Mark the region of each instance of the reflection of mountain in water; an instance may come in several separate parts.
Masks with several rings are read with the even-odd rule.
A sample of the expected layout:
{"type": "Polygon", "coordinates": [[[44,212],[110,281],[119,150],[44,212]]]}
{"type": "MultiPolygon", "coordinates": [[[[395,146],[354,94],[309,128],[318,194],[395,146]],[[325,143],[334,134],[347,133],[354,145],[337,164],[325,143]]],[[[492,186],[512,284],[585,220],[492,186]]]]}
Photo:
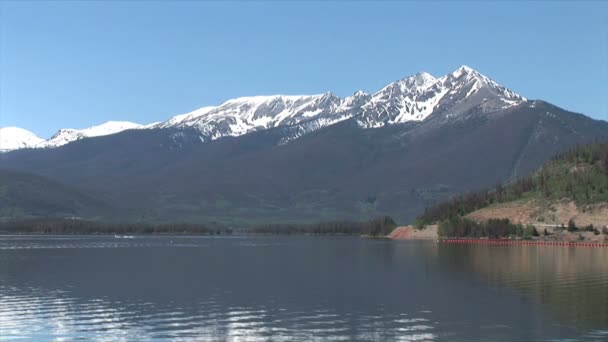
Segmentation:
{"type": "MultiPolygon", "coordinates": [[[[572,317],[561,315],[558,326],[550,313],[569,310],[579,304],[568,299],[555,301],[555,306],[542,306],[506,286],[494,287],[475,275],[481,274],[493,283],[511,282],[517,288],[534,293],[536,284],[567,279],[575,286],[578,274],[554,278],[549,269],[528,280],[515,273],[533,275],[539,268],[535,264],[551,264],[551,255],[528,255],[517,249],[453,248],[431,242],[407,241],[401,242],[343,237],[136,237],[130,240],[110,237],[0,237],[0,337],[22,337],[33,340],[76,339],[93,340],[106,338],[180,340],[331,340],[451,340],[524,341],[581,335],[571,324],[572,317]],[[508,265],[492,273],[498,265],[508,265]]],[[[578,324],[588,330],[601,325],[583,313],[578,324]]],[[[591,267],[585,279],[606,280],[595,274],[598,267],[591,267]]],[[[563,296],[562,285],[547,285],[563,296]]],[[[589,285],[592,292],[601,298],[596,285],[589,285]]],[[[577,260],[580,254],[570,256],[577,260]]]]}
{"type": "Polygon", "coordinates": [[[573,325],[585,331],[596,331],[605,333],[608,326],[608,248],[573,248],[542,246],[488,246],[484,245],[462,246],[442,244],[439,250],[441,257],[452,258],[450,266],[470,269],[489,282],[517,290],[530,300],[540,304],[548,314],[553,315],[564,324],[573,325]]]}

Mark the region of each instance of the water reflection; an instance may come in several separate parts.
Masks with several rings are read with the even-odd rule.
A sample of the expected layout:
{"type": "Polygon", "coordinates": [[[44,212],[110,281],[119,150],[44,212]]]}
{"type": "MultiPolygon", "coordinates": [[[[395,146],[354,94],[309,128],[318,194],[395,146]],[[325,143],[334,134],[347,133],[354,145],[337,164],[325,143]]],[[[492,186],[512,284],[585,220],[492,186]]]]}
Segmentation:
{"type": "Polygon", "coordinates": [[[441,245],[442,257],[451,257],[450,268],[455,269],[463,269],[472,270],[474,274],[495,285],[515,289],[529,300],[539,304],[548,315],[552,315],[564,324],[573,325],[582,330],[593,331],[595,335],[604,334],[608,324],[608,248],[592,248],[549,246],[501,246],[479,245],[467,246],[441,245]]]}
{"type": "Polygon", "coordinates": [[[548,254],[542,251],[490,248],[486,246],[446,246],[425,242],[395,242],[352,238],[276,237],[187,238],[177,237],[123,239],[80,237],[57,238],[3,237],[0,241],[0,335],[5,340],[24,338],[30,340],[168,340],[175,341],[208,340],[284,341],[291,340],[391,340],[399,341],[462,340],[538,340],[567,337],[593,340],[605,335],[607,305],[591,305],[592,298],[606,304],[605,264],[596,262],[597,254],[548,254]]]}
{"type": "Polygon", "coordinates": [[[193,303],[191,307],[175,306],[161,306],[151,303],[122,303],[96,299],[87,301],[67,297],[67,293],[47,292],[44,298],[33,296],[45,290],[30,288],[31,296],[16,295],[2,287],[0,318],[0,335],[4,341],[26,337],[33,340],[52,340],[56,338],[71,340],[114,340],[118,339],[131,340],[164,339],[177,341],[184,340],[245,340],[249,341],[278,340],[313,340],[317,339],[362,340],[392,339],[399,340],[431,340],[435,338],[433,322],[427,318],[410,318],[405,314],[394,316],[356,314],[338,314],[326,308],[311,308],[301,311],[293,311],[279,307],[266,308],[224,307],[216,301],[193,303]]]}

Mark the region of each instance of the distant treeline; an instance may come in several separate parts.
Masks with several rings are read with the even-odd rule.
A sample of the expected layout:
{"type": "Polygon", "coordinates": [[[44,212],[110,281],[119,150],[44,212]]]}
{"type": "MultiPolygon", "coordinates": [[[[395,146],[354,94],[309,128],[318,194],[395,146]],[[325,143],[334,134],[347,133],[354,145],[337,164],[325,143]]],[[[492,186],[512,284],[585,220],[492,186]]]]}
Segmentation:
{"type": "MultiPolygon", "coordinates": [[[[58,218],[37,218],[6,221],[0,221],[0,233],[27,234],[180,234],[203,235],[216,235],[233,234],[233,230],[216,224],[212,225],[183,223],[166,224],[128,223],[107,223],[80,219],[58,218]]],[[[366,222],[350,222],[346,221],[336,222],[327,222],[311,224],[276,224],[260,225],[247,230],[241,230],[241,232],[261,234],[300,234],[323,235],[360,235],[383,236],[388,234],[397,226],[391,217],[380,217],[366,222]]]]}
{"type": "Polygon", "coordinates": [[[486,222],[478,222],[465,218],[455,216],[448,219],[441,221],[438,226],[438,235],[442,237],[471,237],[478,238],[482,237],[495,238],[511,236],[514,237],[520,237],[525,239],[539,235],[535,227],[530,225],[513,224],[507,219],[491,219],[486,222]]]}
{"type": "Polygon", "coordinates": [[[428,207],[423,214],[417,217],[414,224],[419,227],[428,224],[442,221],[457,216],[462,216],[495,203],[503,203],[521,199],[525,197],[550,199],[559,200],[565,198],[571,199],[581,204],[587,204],[608,201],[608,143],[595,143],[589,145],[579,146],[553,158],[543,166],[540,170],[529,176],[506,185],[497,184],[494,189],[488,189],[477,192],[467,193],[428,207]]]}
{"type": "Polygon", "coordinates": [[[26,219],[0,222],[0,232],[7,233],[30,234],[183,234],[202,235],[231,234],[232,230],[224,227],[199,224],[178,223],[176,224],[159,224],[133,223],[105,223],[93,221],[77,219],[57,218],[40,218],[36,219],[26,219]]]}
{"type": "Polygon", "coordinates": [[[347,221],[325,222],[310,224],[275,224],[259,225],[250,230],[254,233],[261,234],[298,234],[321,235],[357,235],[380,236],[384,236],[390,233],[397,225],[392,218],[387,216],[383,216],[364,222],[351,222],[347,221]]]}

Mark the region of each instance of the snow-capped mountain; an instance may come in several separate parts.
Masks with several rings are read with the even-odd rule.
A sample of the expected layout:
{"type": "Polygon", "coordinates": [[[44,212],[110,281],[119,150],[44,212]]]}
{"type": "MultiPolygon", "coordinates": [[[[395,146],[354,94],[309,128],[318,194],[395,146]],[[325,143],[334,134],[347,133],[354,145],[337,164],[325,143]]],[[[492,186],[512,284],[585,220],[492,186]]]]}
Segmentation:
{"type": "MultiPolygon", "coordinates": [[[[442,77],[421,73],[395,81],[370,94],[361,92],[342,98],[330,93],[308,96],[263,96],[239,98],[145,126],[108,124],[80,131],[62,131],[43,145],[58,146],[77,139],[81,140],[57,148],[31,149],[0,154],[0,169],[41,176],[31,188],[35,190],[42,184],[51,191],[39,202],[40,191],[31,192],[30,197],[17,191],[7,193],[11,212],[35,217],[64,207],[75,216],[105,220],[139,220],[199,222],[262,222],[268,218],[308,220],[340,220],[387,215],[408,223],[429,204],[469,190],[492,187],[498,182],[508,182],[529,175],[550,157],[575,145],[596,141],[608,141],[608,123],[564,110],[541,100],[529,101],[470,68],[462,67],[442,77]],[[101,210],[94,201],[90,207],[82,193],[111,204],[111,211],[101,210]],[[43,184],[44,178],[56,182],[52,187],[43,184]],[[110,133],[101,139],[84,137],[110,133]],[[117,134],[112,133],[127,128],[137,128],[117,134]]],[[[4,176],[6,184],[17,176],[4,176]]]]}
{"type": "MultiPolygon", "coordinates": [[[[450,118],[469,113],[488,113],[500,111],[526,101],[526,99],[467,66],[462,66],[450,74],[437,78],[428,73],[424,72],[393,82],[371,95],[359,90],[351,96],[341,98],[330,92],[317,95],[279,95],[242,97],[229,100],[218,106],[204,107],[188,113],[175,116],[166,121],[143,126],[135,123],[114,121],[82,130],[62,129],[49,139],[36,145],[36,147],[57,147],[84,138],[113,134],[129,129],[194,128],[200,132],[202,142],[229,136],[238,136],[257,131],[278,127],[291,127],[283,142],[292,140],[311,132],[347,119],[355,118],[361,128],[371,128],[413,121],[422,121],[432,116],[450,118]]],[[[6,142],[7,149],[33,146],[10,142],[6,142]]]]}
{"type": "Polygon", "coordinates": [[[16,127],[4,127],[0,129],[0,152],[10,151],[12,150],[24,148],[32,148],[36,146],[44,141],[44,139],[40,138],[33,133],[24,129],[16,127]]]}
{"type": "Polygon", "coordinates": [[[206,137],[211,140],[226,136],[237,136],[256,131],[281,126],[290,126],[313,120],[323,120],[323,126],[327,126],[352,116],[351,112],[363,104],[365,99],[368,95],[362,92],[357,92],[352,96],[344,98],[338,97],[329,91],[327,94],[291,96],[282,95],[243,97],[229,100],[217,107],[205,107],[189,113],[176,116],[167,121],[157,124],[153,128],[196,128],[206,137]]]}
{"type": "Polygon", "coordinates": [[[462,66],[455,71],[440,78],[436,78],[428,73],[423,72],[391,83],[372,95],[359,91],[349,97],[341,98],[329,92],[319,95],[286,96],[284,95],[245,97],[229,100],[219,106],[205,107],[186,114],[179,115],[152,127],[155,128],[196,128],[208,139],[212,140],[227,136],[237,136],[274,127],[300,125],[299,135],[355,117],[361,127],[370,128],[391,124],[424,120],[432,114],[437,113],[457,115],[475,108],[482,112],[498,111],[519,104],[526,99],[467,66],[462,66]]]}
{"type": "Polygon", "coordinates": [[[58,147],[77,140],[85,138],[109,135],[132,129],[137,129],[145,127],[136,123],[124,121],[110,121],[103,124],[80,130],[74,129],[61,129],[49,139],[38,144],[34,147],[48,148],[46,147],[58,147]]]}
{"type": "Polygon", "coordinates": [[[363,113],[358,119],[359,124],[364,127],[378,127],[387,124],[402,123],[410,121],[423,121],[432,114],[446,114],[452,116],[464,113],[476,107],[482,112],[491,112],[501,110],[519,104],[527,99],[500,85],[489,78],[466,66],[462,66],[455,71],[440,78],[436,78],[429,74],[424,72],[393,82],[371,96],[371,100],[363,106],[363,113]]]}

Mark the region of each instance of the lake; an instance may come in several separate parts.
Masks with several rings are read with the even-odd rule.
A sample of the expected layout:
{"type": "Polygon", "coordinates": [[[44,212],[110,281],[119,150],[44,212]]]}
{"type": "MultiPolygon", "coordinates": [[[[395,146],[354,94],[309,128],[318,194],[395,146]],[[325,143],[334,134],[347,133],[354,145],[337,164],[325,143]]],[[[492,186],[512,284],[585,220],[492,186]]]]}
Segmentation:
{"type": "Polygon", "coordinates": [[[419,341],[608,340],[608,248],[584,248],[539,246],[454,245],[420,241],[400,242],[349,237],[264,236],[198,237],[136,237],[132,239],[78,236],[0,236],[0,340],[158,340],[162,341],[221,340],[273,341],[346,340],[419,341]]]}

